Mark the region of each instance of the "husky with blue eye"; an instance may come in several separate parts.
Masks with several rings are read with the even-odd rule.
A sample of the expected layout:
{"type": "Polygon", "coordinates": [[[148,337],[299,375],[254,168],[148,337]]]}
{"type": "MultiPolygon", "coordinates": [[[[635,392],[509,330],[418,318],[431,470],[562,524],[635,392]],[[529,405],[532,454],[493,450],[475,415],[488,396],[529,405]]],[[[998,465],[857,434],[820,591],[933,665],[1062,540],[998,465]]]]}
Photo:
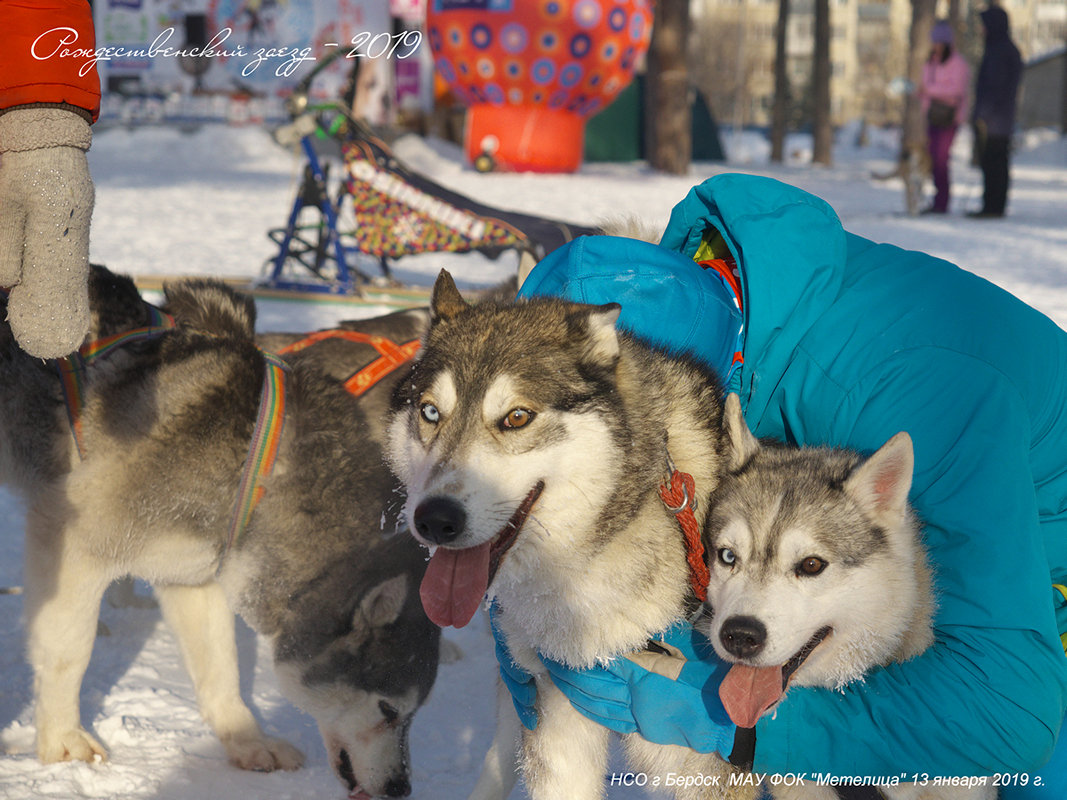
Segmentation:
{"type": "MultiPolygon", "coordinates": [[[[389,427],[388,459],[405,485],[408,528],[434,550],[420,592],[429,617],[442,626],[466,626],[488,595],[499,609],[499,625],[515,660],[536,677],[539,724],[534,732],[522,730],[509,697],[501,698],[496,738],[472,798],[505,798],[520,773],[533,800],[591,800],[605,794],[609,731],[577,712],[550,681],[536,653],[579,668],[642,650],[648,641],[697,609],[686,542],[675,512],[688,505],[696,516],[696,540],[722,465],[722,390],[716,377],[693,359],[666,353],[616,328],[619,305],[581,305],[547,297],[512,303],[466,303],[445,271],[431,293],[431,324],[408,374],[397,382],[389,427]],[[693,491],[673,508],[659,495],[670,465],[693,478],[693,491]]],[[[670,775],[722,776],[720,786],[677,787],[677,797],[746,800],[746,788],[725,786],[732,768],[716,755],[651,744],[633,734],[624,739],[631,765],[665,787],[673,786],[670,775]]]]}
{"type": "MultiPolygon", "coordinates": [[[[915,657],[933,643],[932,618],[935,607],[931,576],[918,522],[908,503],[913,467],[912,441],[907,433],[898,433],[868,459],[851,450],[813,447],[798,448],[757,441],[744,422],[738,397],[730,394],[725,403],[726,469],[714,494],[705,527],[710,573],[705,611],[695,627],[709,639],[722,659],[734,664],[720,686],[720,698],[736,725],[747,729],[775,708],[791,685],[841,689],[878,666],[915,657]]],[[[988,800],[997,794],[994,786],[967,788],[905,785],[880,788],[887,800],[988,800]]],[[[773,788],[774,800],[836,800],[834,788],[811,785],[773,788]]]]}

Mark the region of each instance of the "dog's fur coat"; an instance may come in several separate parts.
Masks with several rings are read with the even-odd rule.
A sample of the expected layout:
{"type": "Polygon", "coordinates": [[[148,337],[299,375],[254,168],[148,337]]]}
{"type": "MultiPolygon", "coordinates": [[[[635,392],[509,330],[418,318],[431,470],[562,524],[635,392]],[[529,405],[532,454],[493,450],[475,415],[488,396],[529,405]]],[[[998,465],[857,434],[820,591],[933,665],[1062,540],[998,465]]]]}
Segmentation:
{"type": "MultiPolygon", "coordinates": [[[[756,440],[745,423],[736,394],[726,400],[727,469],[714,496],[706,527],[710,573],[705,613],[695,627],[707,636],[720,656],[734,665],[719,688],[725,708],[739,726],[749,727],[775,707],[791,685],[841,689],[875,667],[916,657],[933,643],[934,589],[918,522],[908,503],[913,464],[912,442],[906,433],[899,433],[867,459],[848,449],[785,446],[756,440]]],[[[881,787],[887,800],[991,800],[997,791],[989,786],[968,787],[903,785],[881,787]]],[[[774,800],[836,800],[836,790],[810,782],[802,786],[775,786],[774,800]]]]}
{"type": "MultiPolygon", "coordinates": [[[[617,306],[591,307],[544,298],[517,304],[484,303],[469,307],[445,272],[433,287],[432,324],[409,375],[398,383],[390,428],[389,459],[407,487],[410,525],[426,543],[438,546],[423,584],[423,598],[438,623],[462,625],[474,614],[486,587],[500,609],[499,623],[516,662],[537,677],[539,725],[523,735],[521,770],[532,798],[597,798],[603,795],[609,732],[578,713],[547,678],[537,652],[573,666],[588,666],[643,648],[648,640],[694,609],[684,543],[677,521],[657,494],[670,458],[696,481],[696,516],[702,520],[721,465],[721,389],[715,378],[689,358],[672,358],[616,331],[617,306]],[[489,567],[464,568],[472,558],[502,559],[494,577],[489,567]],[[505,554],[491,553],[492,544],[518,533],[505,554]],[[457,580],[447,587],[440,573],[455,563],[457,580]],[[460,573],[476,577],[475,586],[462,588],[460,573]]],[[[714,775],[731,769],[721,758],[676,747],[659,747],[634,735],[625,738],[631,761],[647,775],[714,775]]],[[[515,744],[520,732],[509,698],[501,700],[497,735],[474,797],[504,797],[515,778],[515,744]]],[[[743,790],[703,789],[689,796],[743,798],[743,790]]]]}
{"type": "MultiPolygon", "coordinates": [[[[257,411],[265,365],[253,336],[255,310],[252,301],[213,281],[192,281],[167,286],[165,303],[177,326],[152,341],[131,345],[87,367],[88,389],[82,414],[87,455],[80,461],[65,421],[61,389],[53,366],[28,358],[14,343],[6,326],[0,326],[0,475],[27,497],[26,610],[29,658],[35,674],[37,752],[43,761],[105,757],[105,749],[79,722],[78,693],[95,635],[100,596],[111,580],[131,573],[152,583],[165,617],[177,633],[204,717],[217,733],[234,765],[251,769],[297,768],[303,758],[292,746],[264,736],[239,694],[232,609],[273,643],[276,667],[285,695],[317,718],[334,769],[356,797],[410,792],[406,740],[411,717],[430,691],[437,669],[439,630],[426,619],[415,590],[425,568],[422,550],[406,536],[385,536],[396,526],[384,518],[397,490],[357,401],[304,354],[288,358],[286,419],[274,470],[246,529],[228,553],[224,546],[257,411]]],[[[129,281],[98,269],[91,276],[95,337],[146,325],[146,309],[129,281]]]]}

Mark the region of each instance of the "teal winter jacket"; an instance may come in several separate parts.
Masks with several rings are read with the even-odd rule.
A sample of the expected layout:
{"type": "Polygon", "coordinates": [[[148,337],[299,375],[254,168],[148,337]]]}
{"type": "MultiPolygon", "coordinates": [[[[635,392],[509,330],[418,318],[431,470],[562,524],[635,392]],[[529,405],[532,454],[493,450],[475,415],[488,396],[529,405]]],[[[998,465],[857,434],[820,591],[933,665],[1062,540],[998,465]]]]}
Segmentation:
{"type": "MultiPolygon", "coordinates": [[[[767,178],[727,174],[696,186],[673,212],[660,245],[689,262],[711,229],[722,234],[740,269],[743,311],[743,364],[729,379],[754,433],[804,445],[832,444],[873,452],[898,431],[909,431],[915,447],[915,470],[911,499],[922,520],[938,591],[934,646],[912,661],[879,669],[841,691],[792,687],[777,710],[757,723],[755,766],[757,772],[889,776],[1031,773],[1050,757],[1067,707],[1067,661],[1058,635],[1067,630],[1067,606],[1052,584],[1067,584],[1067,334],[1042,314],[984,280],[943,260],[848,234],[826,202],[795,188],[767,178]]],[[[722,303],[706,302],[694,313],[691,291],[644,307],[634,292],[622,298],[624,323],[641,335],[662,340],[662,321],[691,317],[723,339],[722,303]]],[[[609,302],[612,295],[564,290],[573,300],[609,302]]],[[[524,293],[550,293],[537,285],[538,267],[524,293]]],[[[611,268],[625,273],[633,267],[622,257],[611,268]]]]}

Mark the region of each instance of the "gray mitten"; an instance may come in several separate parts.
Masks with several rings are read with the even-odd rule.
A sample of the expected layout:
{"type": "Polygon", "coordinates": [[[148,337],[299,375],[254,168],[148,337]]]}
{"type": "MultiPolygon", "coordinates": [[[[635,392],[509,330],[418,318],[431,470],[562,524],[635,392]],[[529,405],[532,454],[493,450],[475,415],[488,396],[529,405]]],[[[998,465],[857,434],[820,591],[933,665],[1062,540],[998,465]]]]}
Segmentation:
{"type": "Polygon", "coordinates": [[[9,287],[8,318],[15,339],[28,354],[44,358],[64,356],[79,348],[88,332],[90,320],[88,302],[89,231],[94,199],[94,189],[85,155],[91,143],[91,126],[78,114],[59,108],[15,108],[0,117],[0,286],[9,287]]]}

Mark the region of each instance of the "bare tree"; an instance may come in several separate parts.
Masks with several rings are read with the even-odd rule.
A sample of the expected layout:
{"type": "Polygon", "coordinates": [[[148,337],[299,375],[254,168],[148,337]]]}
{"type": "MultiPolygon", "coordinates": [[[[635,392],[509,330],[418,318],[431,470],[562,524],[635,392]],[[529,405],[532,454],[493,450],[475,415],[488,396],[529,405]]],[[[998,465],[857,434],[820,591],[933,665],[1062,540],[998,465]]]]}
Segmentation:
{"type": "Polygon", "coordinates": [[[717,14],[703,18],[691,45],[689,62],[692,80],[709,99],[713,107],[722,112],[722,121],[728,121],[737,128],[743,127],[748,119],[749,85],[759,68],[759,52],[751,46],[745,48],[745,24],[735,15],[723,14],[721,8],[717,14]],[[709,46],[707,42],[714,42],[714,46],[709,46]]]}
{"type": "Polygon", "coordinates": [[[962,31],[963,17],[963,10],[961,0],[950,0],[949,5],[949,10],[948,19],[957,36],[957,40],[962,31]]]}
{"type": "Polygon", "coordinates": [[[686,48],[690,26],[689,0],[659,0],[655,6],[653,30],[649,47],[645,120],[648,160],[651,167],[664,172],[681,175],[688,171],[692,152],[688,70],[686,48]]]}
{"type": "Polygon", "coordinates": [[[779,0],[779,9],[775,32],[774,96],[772,110],[771,135],[771,161],[781,163],[784,159],[784,146],[786,133],[789,97],[789,86],[787,64],[787,34],[790,0],[779,0]]]}
{"type": "Polygon", "coordinates": [[[1067,28],[1064,29],[1064,41],[1065,53],[1063,57],[1063,62],[1064,70],[1062,80],[1062,93],[1060,106],[1061,118],[1061,134],[1067,135],[1067,28]]]}
{"type": "Polygon", "coordinates": [[[924,61],[928,58],[930,32],[933,26],[937,0],[912,0],[912,20],[910,29],[908,78],[912,88],[906,100],[902,128],[900,167],[905,187],[905,204],[908,215],[919,214],[923,186],[926,176],[926,127],[917,88],[921,85],[924,61]]]}
{"type": "Polygon", "coordinates": [[[813,151],[812,158],[813,162],[828,165],[832,163],[832,151],[831,98],[830,86],[831,70],[830,47],[830,0],[814,0],[814,52],[812,76],[814,97],[813,151]]]}

